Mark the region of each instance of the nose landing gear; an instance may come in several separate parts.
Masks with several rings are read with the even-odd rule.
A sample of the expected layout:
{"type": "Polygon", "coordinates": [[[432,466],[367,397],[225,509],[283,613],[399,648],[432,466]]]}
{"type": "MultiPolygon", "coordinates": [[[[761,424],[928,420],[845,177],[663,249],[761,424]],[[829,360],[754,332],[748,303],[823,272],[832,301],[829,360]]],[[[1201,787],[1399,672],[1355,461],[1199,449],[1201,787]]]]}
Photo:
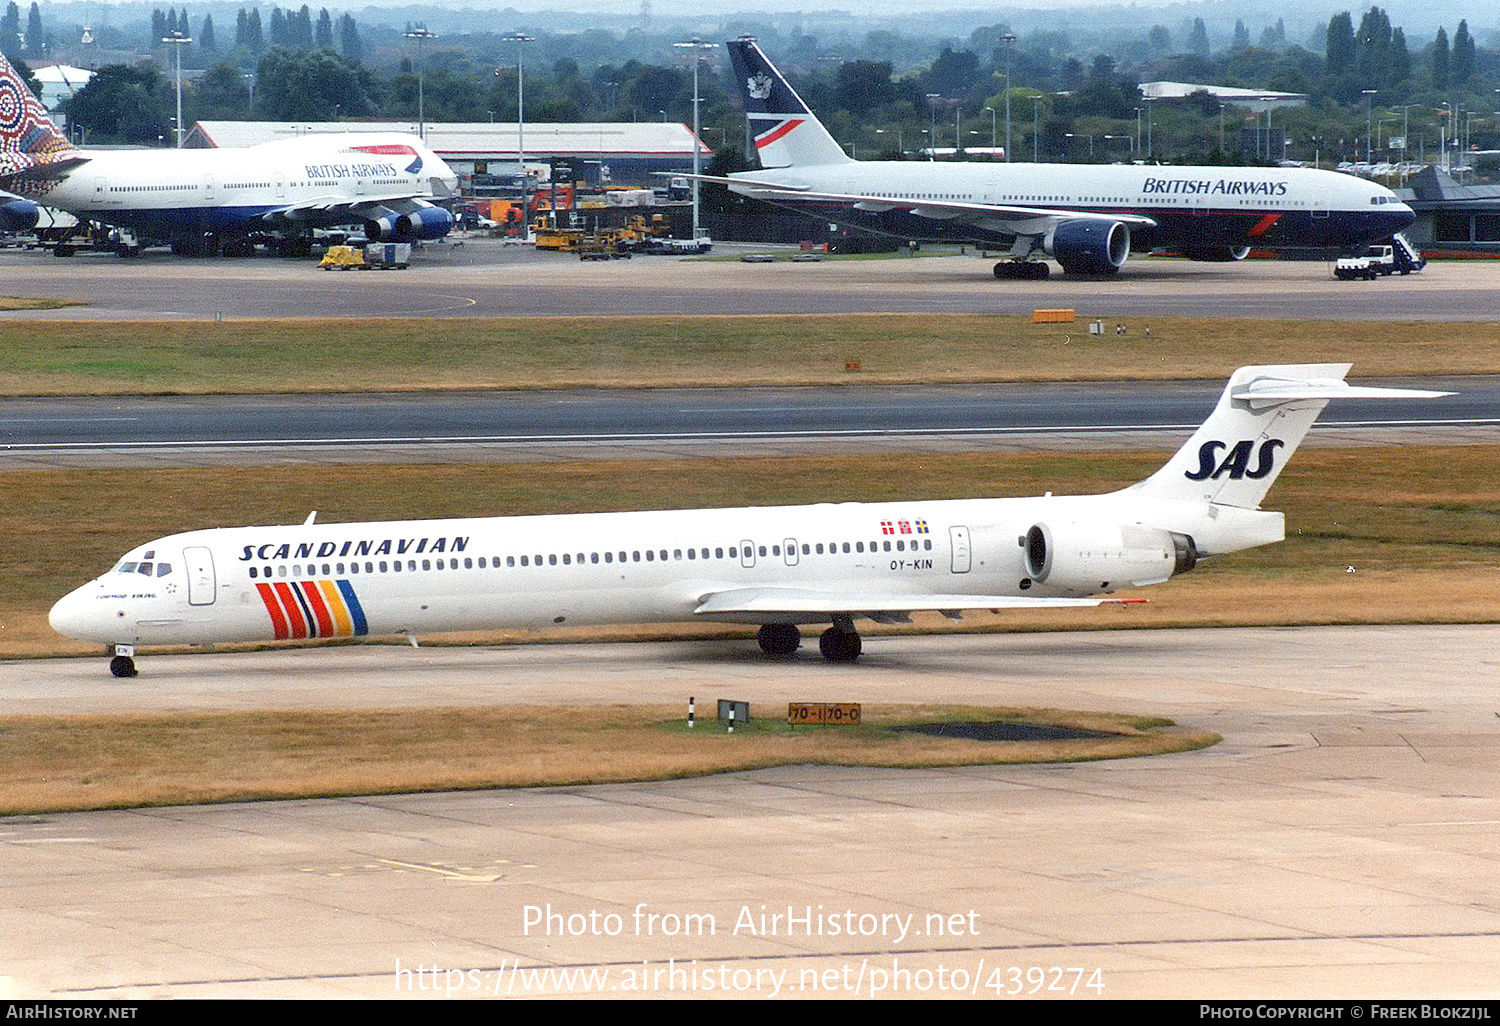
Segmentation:
{"type": "Polygon", "coordinates": [[[134,653],[133,646],[123,645],[117,645],[110,648],[113,655],[110,661],[110,671],[115,678],[132,678],[138,675],[133,657],[134,653]]]}

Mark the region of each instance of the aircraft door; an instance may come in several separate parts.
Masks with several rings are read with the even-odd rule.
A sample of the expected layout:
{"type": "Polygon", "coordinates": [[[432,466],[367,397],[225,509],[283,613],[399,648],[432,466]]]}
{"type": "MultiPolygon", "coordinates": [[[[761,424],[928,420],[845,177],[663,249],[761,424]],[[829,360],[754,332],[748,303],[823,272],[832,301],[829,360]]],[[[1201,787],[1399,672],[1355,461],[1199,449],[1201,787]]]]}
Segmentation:
{"type": "Polygon", "coordinates": [[[755,554],[754,543],[750,540],[746,539],[741,541],[741,562],[743,567],[750,568],[755,566],[755,554]]]}
{"type": "Polygon", "coordinates": [[[274,194],[275,198],[281,199],[286,197],[286,181],[285,174],[281,171],[277,171],[273,173],[274,194]]]}
{"type": "Polygon", "coordinates": [[[952,526],[950,530],[950,539],[952,555],[951,569],[953,573],[969,573],[972,565],[972,554],[970,534],[969,529],[965,526],[952,526]]]}
{"type": "Polygon", "coordinates": [[[798,542],[793,538],[784,538],[785,554],[785,558],[787,566],[797,566],[799,562],[798,542]]]}
{"type": "Polygon", "coordinates": [[[1329,217],[1331,204],[1329,191],[1325,188],[1317,187],[1313,196],[1313,202],[1312,217],[1316,219],[1325,220],[1329,217]]]}
{"type": "Polygon", "coordinates": [[[195,546],[184,548],[184,563],[188,578],[188,600],[190,605],[199,606],[214,604],[217,587],[215,570],[211,550],[206,547],[195,546]]]}
{"type": "Polygon", "coordinates": [[[215,198],[215,180],[213,174],[205,174],[204,179],[204,197],[206,201],[212,202],[215,198]]]}

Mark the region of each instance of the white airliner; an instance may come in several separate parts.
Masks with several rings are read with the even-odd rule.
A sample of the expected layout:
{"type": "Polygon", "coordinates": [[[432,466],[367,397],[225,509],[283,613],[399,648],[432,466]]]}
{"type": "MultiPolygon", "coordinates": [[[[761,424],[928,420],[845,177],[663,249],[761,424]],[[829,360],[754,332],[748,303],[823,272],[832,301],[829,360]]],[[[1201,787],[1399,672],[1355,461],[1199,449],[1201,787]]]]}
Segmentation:
{"type": "Polygon", "coordinates": [[[280,233],[294,238],[318,227],[361,225],[369,239],[406,241],[438,239],[452,230],[453,216],[437,202],[456,195],[457,176],[416,135],[360,133],[311,135],[244,148],[201,149],[79,150],[63,136],[8,62],[0,56],[0,187],[42,204],[120,229],[119,252],[131,256],[146,242],[166,242],[187,252],[247,252],[251,234],[280,233]]]}
{"type": "Polygon", "coordinates": [[[1343,397],[1432,397],[1449,393],[1349,386],[1343,379],[1349,364],[1246,367],[1234,372],[1212,416],[1159,472],[1126,490],[1093,496],[940,500],[334,524],[207,529],[172,535],[136,547],[108,572],[59,600],[49,614],[53,628],[67,637],[106,645],[115,676],[133,676],[135,647],[298,640],[572,625],[714,621],[760,624],[759,644],[768,655],[789,655],[801,644],[798,625],[832,623],[821,635],[820,652],[831,661],[853,661],[862,650],[854,619],[904,623],[912,611],[937,611],[957,620],[963,610],[1095,605],[1118,589],[1166,581],[1207,557],[1282,540],[1283,514],[1259,510],[1259,503],[1328,400],[1343,397]]]}
{"type": "Polygon", "coordinates": [[[892,161],[852,161],[749,36],[726,44],[747,114],[749,134],[763,170],[698,178],[726,185],[731,191],[876,233],[911,240],[964,242],[1009,252],[995,267],[996,277],[1045,278],[1049,269],[1042,257],[1055,258],[1066,273],[1113,274],[1124,264],[1131,250],[1173,249],[1192,259],[1224,261],[1243,258],[1252,247],[1348,249],[1391,237],[1414,221],[1414,212],[1383,185],[1335,172],[1301,168],[892,161]]]}

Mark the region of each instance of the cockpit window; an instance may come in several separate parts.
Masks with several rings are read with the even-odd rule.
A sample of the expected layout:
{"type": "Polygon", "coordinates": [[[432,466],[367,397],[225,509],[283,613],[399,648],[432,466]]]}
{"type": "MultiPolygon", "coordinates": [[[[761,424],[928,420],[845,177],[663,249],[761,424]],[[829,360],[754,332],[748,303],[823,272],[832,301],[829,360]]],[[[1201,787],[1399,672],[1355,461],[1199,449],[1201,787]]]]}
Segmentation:
{"type": "Polygon", "coordinates": [[[119,564],[115,572],[122,574],[135,574],[147,577],[164,577],[170,575],[173,568],[171,563],[157,563],[150,561],[126,561],[119,564]]]}

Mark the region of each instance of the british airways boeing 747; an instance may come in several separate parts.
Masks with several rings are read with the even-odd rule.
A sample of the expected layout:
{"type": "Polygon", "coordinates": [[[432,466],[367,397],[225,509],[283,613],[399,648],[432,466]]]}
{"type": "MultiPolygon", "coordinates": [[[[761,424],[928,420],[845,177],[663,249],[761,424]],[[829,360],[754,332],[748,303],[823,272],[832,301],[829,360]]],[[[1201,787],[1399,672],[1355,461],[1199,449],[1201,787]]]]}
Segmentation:
{"type": "Polygon", "coordinates": [[[147,242],[167,243],[190,253],[242,247],[247,236],[260,233],[304,234],[314,227],[361,225],[370,240],[431,240],[448,234],[454,219],[438,202],[456,196],[457,179],[452,170],[415,135],[351,133],[304,136],[245,148],[199,149],[82,150],[71,146],[9,63],[0,55],[0,187],[32,201],[121,229],[119,252],[130,256],[147,242]]]}

